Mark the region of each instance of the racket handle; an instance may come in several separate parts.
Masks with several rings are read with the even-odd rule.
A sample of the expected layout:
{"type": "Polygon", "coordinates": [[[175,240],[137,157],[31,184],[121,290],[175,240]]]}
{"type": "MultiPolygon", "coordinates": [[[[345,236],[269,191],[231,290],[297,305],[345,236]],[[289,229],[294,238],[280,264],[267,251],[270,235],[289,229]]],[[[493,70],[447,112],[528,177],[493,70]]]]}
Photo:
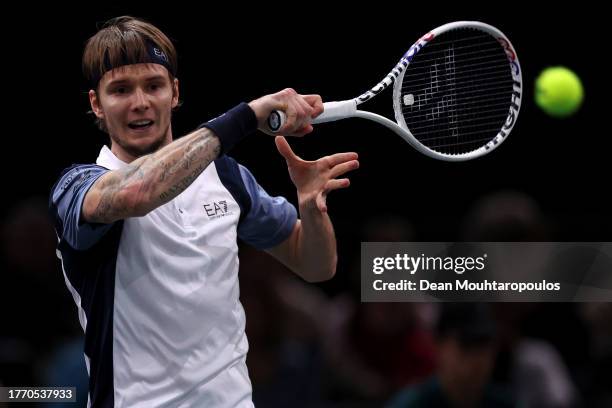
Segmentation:
{"type": "MultiPolygon", "coordinates": [[[[354,116],[357,109],[355,100],[346,100],[348,101],[330,102],[323,103],[324,112],[312,120],[311,124],[316,124],[334,121],[354,116]]],[[[277,133],[286,122],[286,115],[283,111],[275,110],[268,117],[267,123],[269,130],[273,133],[277,133]]]]}
{"type": "Polygon", "coordinates": [[[357,103],[353,100],[345,100],[347,101],[327,102],[323,104],[324,108],[324,112],[312,120],[312,124],[316,124],[329,122],[347,118],[354,116],[357,109],[357,103]]]}

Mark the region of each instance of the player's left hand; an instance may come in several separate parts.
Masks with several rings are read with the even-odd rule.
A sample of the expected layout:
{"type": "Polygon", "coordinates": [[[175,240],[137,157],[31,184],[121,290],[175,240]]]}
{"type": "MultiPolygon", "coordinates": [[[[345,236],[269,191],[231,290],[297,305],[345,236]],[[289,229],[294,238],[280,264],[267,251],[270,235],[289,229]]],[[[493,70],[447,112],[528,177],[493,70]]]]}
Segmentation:
{"type": "Polygon", "coordinates": [[[317,209],[322,212],[327,212],[326,198],[330,191],[348,187],[350,183],[348,178],[336,179],[346,173],[359,167],[358,154],[354,152],[339,153],[321,158],[315,161],[305,161],[295,154],[284,137],[276,136],[275,141],[278,151],[286,160],[290,176],[297,189],[300,209],[317,209]]]}

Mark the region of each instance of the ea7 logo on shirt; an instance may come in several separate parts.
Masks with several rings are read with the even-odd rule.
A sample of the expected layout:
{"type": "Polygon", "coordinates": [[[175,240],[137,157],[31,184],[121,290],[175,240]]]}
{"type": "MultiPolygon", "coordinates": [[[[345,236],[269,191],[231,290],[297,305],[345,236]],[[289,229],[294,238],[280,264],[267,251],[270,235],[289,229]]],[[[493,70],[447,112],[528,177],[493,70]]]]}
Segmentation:
{"type": "Polygon", "coordinates": [[[232,212],[228,210],[228,205],[226,199],[221,201],[216,201],[211,203],[207,203],[203,205],[205,211],[209,219],[214,219],[226,216],[232,214],[232,212]]]}

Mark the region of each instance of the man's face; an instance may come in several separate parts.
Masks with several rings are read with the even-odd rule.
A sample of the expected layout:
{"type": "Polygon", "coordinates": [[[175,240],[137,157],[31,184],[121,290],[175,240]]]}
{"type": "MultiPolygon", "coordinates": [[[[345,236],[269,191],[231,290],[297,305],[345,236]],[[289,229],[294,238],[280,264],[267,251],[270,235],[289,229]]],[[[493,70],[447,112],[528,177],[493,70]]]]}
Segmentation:
{"type": "Polygon", "coordinates": [[[171,122],[171,110],[178,105],[178,80],[171,81],[167,69],[159,64],[144,64],[125,65],[105,73],[100,81],[97,93],[91,89],[89,95],[92,108],[97,117],[103,120],[112,141],[112,151],[121,161],[129,162],[143,155],[151,153],[172,141],[171,122]]]}

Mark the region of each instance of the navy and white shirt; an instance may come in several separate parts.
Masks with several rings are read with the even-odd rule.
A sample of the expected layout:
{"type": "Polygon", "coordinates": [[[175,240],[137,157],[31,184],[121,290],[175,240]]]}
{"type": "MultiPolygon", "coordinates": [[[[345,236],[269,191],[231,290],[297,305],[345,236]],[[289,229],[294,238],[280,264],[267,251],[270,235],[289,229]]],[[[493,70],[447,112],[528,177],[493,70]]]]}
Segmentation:
{"type": "Polygon", "coordinates": [[[107,171],[126,166],[105,146],[101,151],[96,164],[76,165],[65,170],[52,190],[50,205],[59,239],[58,251],[67,285],[77,305],[81,324],[85,332],[85,357],[90,379],[90,405],[98,407],[252,407],[250,382],[245,361],[248,345],[245,333],[245,314],[239,299],[237,238],[261,250],[274,247],[288,238],[297,220],[296,208],[281,197],[271,197],[261,188],[248,170],[227,156],[219,157],[180,195],[142,217],[129,218],[110,224],[95,224],[84,222],[81,215],[83,199],[94,182],[107,171]]]}

